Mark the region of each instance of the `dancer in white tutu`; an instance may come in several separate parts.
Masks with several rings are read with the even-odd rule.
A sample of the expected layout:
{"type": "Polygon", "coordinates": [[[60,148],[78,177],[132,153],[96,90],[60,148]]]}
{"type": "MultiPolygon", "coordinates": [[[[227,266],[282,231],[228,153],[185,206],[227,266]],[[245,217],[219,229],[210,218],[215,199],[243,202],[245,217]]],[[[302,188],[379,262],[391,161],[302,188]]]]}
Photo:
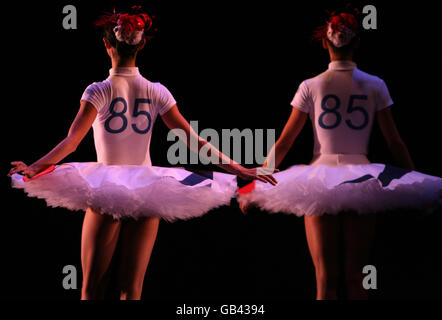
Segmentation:
{"type": "Polygon", "coordinates": [[[144,277],[156,236],[160,217],[168,220],[183,219],[198,216],[218,206],[228,204],[236,189],[235,176],[250,180],[255,179],[275,184],[275,179],[270,175],[257,175],[257,168],[247,169],[229,159],[197,135],[180,113],[172,94],[161,83],[152,83],[141,76],[135,63],[137,54],[146,44],[145,32],[151,25],[151,18],[146,14],[133,12],[108,14],[101,17],[96,24],[104,29],[104,45],[112,63],[109,76],[106,80],[89,85],[81,99],[80,108],[66,138],[45,156],[29,166],[20,161],[14,162],[9,174],[15,187],[24,189],[29,195],[45,199],[49,205],[65,207],[74,210],[86,210],[82,233],[81,255],[83,274],[82,299],[95,299],[103,297],[105,281],[104,276],[108,268],[118,240],[121,239],[122,253],[119,280],[121,290],[120,299],[140,299],[144,277]],[[220,157],[219,166],[235,175],[218,173],[198,174],[178,168],[168,168],[152,167],[149,152],[153,123],[158,114],[170,129],[181,129],[187,134],[186,143],[190,144],[191,136],[198,141],[197,152],[204,146],[220,157]],[[98,162],[57,164],[77,148],[92,125],[98,162]]]}
{"type": "Polygon", "coordinates": [[[239,202],[244,211],[252,205],[271,212],[283,212],[304,216],[307,241],[316,271],[317,299],[337,299],[339,230],[343,231],[345,255],[345,279],[348,299],[367,299],[367,291],[362,288],[363,266],[368,264],[369,252],[374,232],[375,212],[403,207],[429,209],[440,204],[442,189],[442,179],[416,172],[407,148],[399,134],[392,116],[391,107],[393,103],[383,80],[358,69],[353,61],[353,54],[359,42],[359,27],[355,16],[350,13],[332,14],[327,24],[319,28],[315,36],[329,52],[331,62],[327,71],[301,83],[292,103],[292,113],[282,133],[269,154],[267,164],[276,167],[280,164],[309,117],[312,122],[314,133],[314,157],[310,165],[298,165],[275,174],[278,184],[274,187],[255,182],[239,190],[239,202]],[[372,126],[375,116],[391,151],[401,168],[380,164],[371,164],[366,156],[372,126]]]}

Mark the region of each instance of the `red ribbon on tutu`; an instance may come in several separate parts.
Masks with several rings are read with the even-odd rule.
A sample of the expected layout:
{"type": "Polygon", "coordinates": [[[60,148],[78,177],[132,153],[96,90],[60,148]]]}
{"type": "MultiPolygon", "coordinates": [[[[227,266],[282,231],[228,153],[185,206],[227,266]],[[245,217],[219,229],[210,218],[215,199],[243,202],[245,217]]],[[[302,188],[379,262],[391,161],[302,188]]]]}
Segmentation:
{"type": "Polygon", "coordinates": [[[255,186],[255,181],[252,181],[252,182],[245,186],[237,190],[238,194],[245,194],[249,193],[254,190],[255,186]]]}
{"type": "Polygon", "coordinates": [[[46,169],[35,175],[31,178],[25,177],[27,176],[23,176],[23,181],[26,182],[32,180],[33,180],[41,176],[49,173],[55,170],[56,166],[57,165],[52,165],[46,169]]]}

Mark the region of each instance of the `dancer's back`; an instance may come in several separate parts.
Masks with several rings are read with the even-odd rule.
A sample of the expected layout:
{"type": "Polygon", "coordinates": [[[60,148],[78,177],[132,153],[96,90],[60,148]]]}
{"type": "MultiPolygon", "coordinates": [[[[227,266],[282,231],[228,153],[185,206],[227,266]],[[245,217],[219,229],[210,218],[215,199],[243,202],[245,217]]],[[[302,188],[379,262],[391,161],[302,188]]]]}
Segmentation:
{"type": "Polygon", "coordinates": [[[153,125],[158,114],[164,115],[176,102],[172,95],[162,84],[150,82],[141,75],[136,67],[126,67],[124,68],[114,68],[110,70],[110,76],[104,81],[91,84],[85,91],[81,99],[90,102],[97,109],[98,113],[93,125],[95,147],[97,154],[97,161],[109,165],[151,165],[149,149],[153,125]]]}
{"type": "Polygon", "coordinates": [[[314,156],[333,154],[347,154],[366,155],[373,121],[376,112],[393,104],[384,81],[377,77],[358,70],[355,63],[351,61],[334,61],[329,64],[328,70],[315,77],[302,82],[292,102],[292,106],[297,108],[304,112],[308,113],[312,121],[314,133],[314,156]]]}

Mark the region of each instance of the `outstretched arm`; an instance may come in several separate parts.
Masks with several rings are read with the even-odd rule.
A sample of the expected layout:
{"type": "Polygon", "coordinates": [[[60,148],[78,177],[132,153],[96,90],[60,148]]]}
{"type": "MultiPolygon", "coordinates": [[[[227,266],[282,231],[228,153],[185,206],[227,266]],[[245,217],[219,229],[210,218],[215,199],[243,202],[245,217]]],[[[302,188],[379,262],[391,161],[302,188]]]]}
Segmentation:
{"type": "Polygon", "coordinates": [[[415,167],[407,148],[400,136],[393,118],[390,106],[381,110],[376,113],[378,123],[380,127],[381,131],[394,158],[399,166],[413,170],[415,170],[415,167]]]}
{"type": "Polygon", "coordinates": [[[8,175],[10,176],[15,173],[22,173],[28,177],[31,177],[44,170],[50,166],[58,163],[71,153],[74,152],[91,127],[93,122],[96,118],[97,112],[94,106],[90,103],[85,101],[81,101],[79,110],[72,124],[66,137],[54,148],[47,154],[29,166],[20,161],[15,161],[11,163],[13,166],[8,175]]]}
{"type": "Polygon", "coordinates": [[[283,130],[281,135],[269,153],[265,162],[264,166],[271,168],[277,168],[284,158],[290,149],[294,142],[296,138],[302,129],[305,124],[308,114],[299,110],[299,109],[293,107],[291,114],[283,130]]]}
{"type": "Polygon", "coordinates": [[[187,146],[193,151],[198,153],[203,146],[209,147],[209,153],[215,153],[218,160],[216,165],[229,172],[239,176],[241,179],[250,180],[256,179],[265,182],[269,182],[276,185],[276,181],[271,174],[263,175],[257,173],[257,168],[245,168],[228,157],[218,150],[207,141],[198,136],[196,132],[192,128],[186,119],[180,113],[177,106],[175,105],[167,112],[162,117],[163,121],[170,130],[179,129],[185,132],[186,142],[187,146]],[[191,142],[193,138],[197,143],[197,150],[192,150],[193,146],[191,142]]]}

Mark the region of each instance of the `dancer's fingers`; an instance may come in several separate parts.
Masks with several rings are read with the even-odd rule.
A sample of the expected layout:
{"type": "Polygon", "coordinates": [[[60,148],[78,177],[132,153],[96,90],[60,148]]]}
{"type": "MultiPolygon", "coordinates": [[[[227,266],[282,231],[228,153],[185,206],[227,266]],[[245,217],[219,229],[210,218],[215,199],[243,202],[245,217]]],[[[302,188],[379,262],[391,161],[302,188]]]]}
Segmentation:
{"type": "Polygon", "coordinates": [[[265,183],[269,182],[264,178],[266,176],[261,176],[257,175],[255,178],[260,181],[264,182],[265,183]]]}
{"type": "Polygon", "coordinates": [[[278,183],[276,179],[272,176],[274,175],[269,174],[262,176],[273,185],[276,185],[278,183]]]}
{"type": "Polygon", "coordinates": [[[263,179],[263,181],[271,183],[272,185],[276,185],[276,181],[275,183],[268,175],[266,176],[257,176],[263,179]]]}
{"type": "Polygon", "coordinates": [[[268,175],[279,172],[281,170],[274,168],[264,167],[260,167],[258,168],[257,169],[257,173],[261,175],[268,175]]]}
{"type": "Polygon", "coordinates": [[[8,175],[10,178],[13,174],[21,172],[27,168],[27,166],[24,162],[20,161],[12,161],[11,164],[14,167],[12,168],[11,168],[8,174],[8,175]]]}
{"type": "Polygon", "coordinates": [[[274,187],[277,183],[276,179],[273,178],[273,176],[269,175],[267,176],[266,176],[271,184],[272,184],[274,187]]]}
{"type": "Polygon", "coordinates": [[[20,161],[13,161],[9,164],[14,165],[16,166],[22,164],[20,165],[24,165],[24,162],[20,161]]]}
{"type": "Polygon", "coordinates": [[[247,206],[242,203],[240,203],[239,207],[242,213],[245,215],[248,213],[247,210],[247,206]]]}
{"type": "Polygon", "coordinates": [[[21,172],[25,169],[22,168],[17,167],[10,169],[10,171],[9,171],[8,175],[10,178],[13,174],[21,172]]]}
{"type": "Polygon", "coordinates": [[[276,179],[271,175],[268,175],[268,177],[273,183],[275,185],[278,183],[276,179]]]}
{"type": "Polygon", "coordinates": [[[10,173],[15,173],[20,171],[24,169],[23,166],[19,165],[16,165],[16,166],[10,169],[10,173]]]}
{"type": "Polygon", "coordinates": [[[20,161],[14,161],[10,163],[12,164],[11,165],[15,167],[16,168],[21,168],[26,167],[26,164],[20,161]]]}

